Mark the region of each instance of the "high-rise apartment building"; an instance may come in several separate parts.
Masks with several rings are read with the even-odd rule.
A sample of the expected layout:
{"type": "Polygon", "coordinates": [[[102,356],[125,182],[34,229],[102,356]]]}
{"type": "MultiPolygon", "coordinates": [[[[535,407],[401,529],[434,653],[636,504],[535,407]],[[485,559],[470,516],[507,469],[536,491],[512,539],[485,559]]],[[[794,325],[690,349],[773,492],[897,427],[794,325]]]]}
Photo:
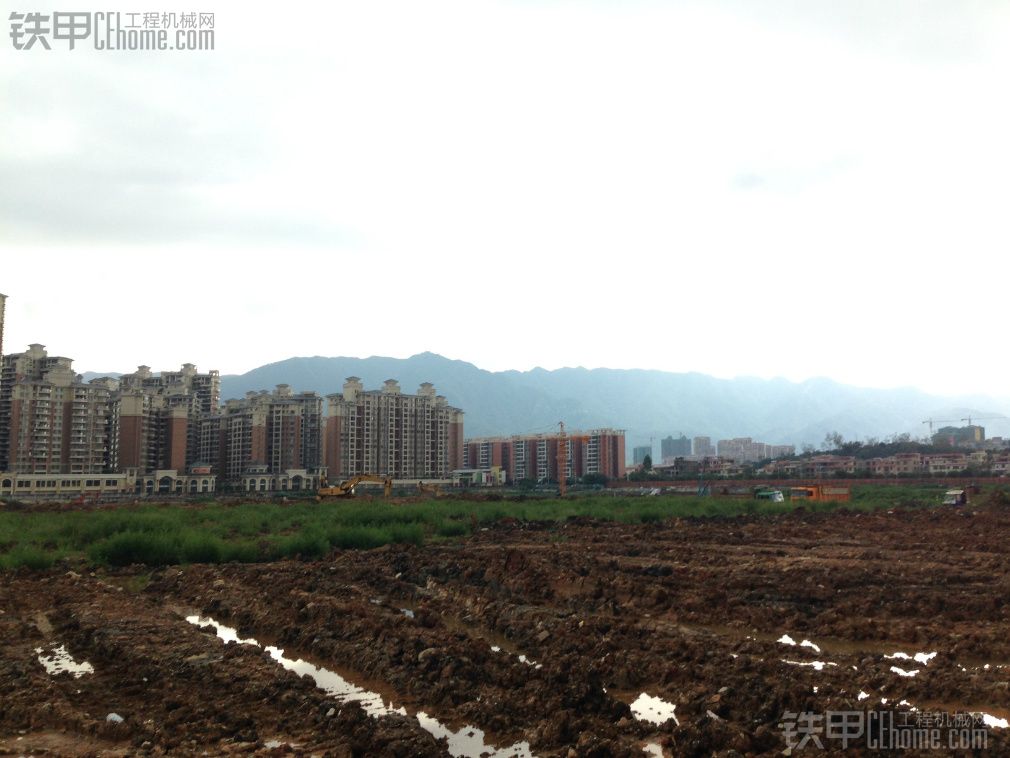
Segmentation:
{"type": "Polygon", "coordinates": [[[716,454],[716,447],[712,444],[710,436],[697,436],[693,438],[693,455],[696,457],[714,457],[716,454]]]}
{"type": "Polygon", "coordinates": [[[388,379],[380,390],[365,390],[359,377],[349,377],[344,384],[342,393],[328,395],[328,417],[326,421],[326,462],[330,479],[345,478],[363,474],[374,474],[406,479],[434,479],[447,477],[451,471],[463,467],[463,411],[449,405],[445,397],[437,395],[432,383],[423,383],[416,394],[403,394],[396,380],[388,379]]]}
{"type": "Polygon", "coordinates": [[[661,441],[661,457],[663,461],[671,460],[680,457],[691,456],[692,447],[691,440],[682,434],[677,439],[671,435],[661,441]]]}
{"type": "Polygon", "coordinates": [[[101,473],[109,470],[110,422],[112,407],[110,385],[100,379],[85,385],[73,371],[71,358],[49,356],[42,344],[31,344],[27,352],[4,356],[0,365],[0,471],[28,474],[78,474],[101,473]]]}
{"type": "Polygon", "coordinates": [[[143,473],[164,469],[184,471],[200,463],[201,430],[199,421],[203,416],[217,412],[220,393],[220,378],[218,370],[201,375],[193,364],[185,364],[180,371],[152,373],[148,366],[139,366],[137,372],[120,377],[115,413],[117,425],[118,449],[112,464],[115,469],[136,468],[143,473]]]}
{"type": "Polygon", "coordinates": [[[4,323],[5,309],[6,295],[0,294],[0,356],[3,356],[3,345],[4,323]]]}
{"type": "Polygon", "coordinates": [[[318,471],[323,465],[322,439],[323,427],[323,398],[314,392],[294,393],[288,385],[282,383],[272,392],[249,392],[244,399],[228,400],[221,412],[201,417],[197,449],[201,460],[224,478],[234,482],[251,473],[279,475],[291,470],[318,471]]]}
{"type": "Polygon", "coordinates": [[[646,445],[644,446],[635,446],[633,449],[633,462],[635,466],[643,464],[647,456],[651,461],[652,453],[652,445],[646,445]]]}

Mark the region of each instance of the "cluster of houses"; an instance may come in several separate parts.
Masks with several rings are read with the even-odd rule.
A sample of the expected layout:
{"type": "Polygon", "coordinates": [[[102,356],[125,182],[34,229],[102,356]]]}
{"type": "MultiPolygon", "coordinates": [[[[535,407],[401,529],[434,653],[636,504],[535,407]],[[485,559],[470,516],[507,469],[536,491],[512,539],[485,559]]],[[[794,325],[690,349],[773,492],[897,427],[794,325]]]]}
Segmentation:
{"type": "Polygon", "coordinates": [[[931,453],[901,453],[889,456],[866,459],[832,454],[824,454],[801,458],[786,458],[774,460],[758,469],[727,457],[713,456],[696,460],[677,458],[654,467],[653,472],[660,477],[676,478],[700,475],[716,477],[730,477],[752,475],[799,478],[821,478],[839,476],[891,477],[904,476],[952,475],[967,472],[980,475],[1002,476],[1010,472],[1010,451],[978,451],[931,453]]]}

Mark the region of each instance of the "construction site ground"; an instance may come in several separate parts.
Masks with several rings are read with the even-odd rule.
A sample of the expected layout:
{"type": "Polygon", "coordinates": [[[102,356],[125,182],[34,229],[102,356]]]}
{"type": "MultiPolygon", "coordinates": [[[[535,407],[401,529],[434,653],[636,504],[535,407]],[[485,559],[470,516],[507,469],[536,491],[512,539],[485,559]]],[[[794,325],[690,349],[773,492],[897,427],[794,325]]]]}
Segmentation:
{"type": "MultiPolygon", "coordinates": [[[[985,713],[993,725],[1010,715],[1010,511],[937,509],[676,519],[635,526],[576,518],[562,523],[496,522],[463,539],[332,552],[325,560],[93,570],[80,563],[0,574],[0,755],[443,755],[638,756],[780,755],[786,748],[783,714],[889,708],[985,713]],[[317,673],[331,674],[380,696],[379,712],[282,666],[270,645],[317,673]],[[51,672],[61,655],[76,671],[51,672]],[[223,641],[230,628],[246,643],[223,641]]],[[[987,754],[1010,753],[1005,728],[987,726],[987,754]]],[[[840,743],[823,740],[822,754],[841,751],[840,743]]],[[[844,754],[872,754],[857,741],[844,754]]]]}

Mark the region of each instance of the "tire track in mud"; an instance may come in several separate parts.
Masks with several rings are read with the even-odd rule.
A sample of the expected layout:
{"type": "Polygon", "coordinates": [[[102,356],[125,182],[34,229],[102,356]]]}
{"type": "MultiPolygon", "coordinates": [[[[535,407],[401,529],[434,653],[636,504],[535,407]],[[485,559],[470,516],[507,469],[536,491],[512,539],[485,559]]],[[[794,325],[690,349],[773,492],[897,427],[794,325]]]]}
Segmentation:
{"type": "MultiPolygon", "coordinates": [[[[583,519],[557,525],[505,522],[460,542],[335,553],[327,561],[125,570],[94,577],[57,572],[0,576],[0,685],[12,694],[0,703],[0,750],[18,736],[41,743],[76,734],[92,750],[181,754],[267,751],[270,740],[297,744],[305,753],[445,755],[447,749],[410,719],[368,718],[360,708],[340,703],[251,646],[228,645],[186,623],[173,607],[206,615],[294,655],[343,673],[357,684],[374,683],[413,711],[423,710],[455,728],[470,723],[487,732],[487,742],[502,746],[526,739],[537,755],[640,755],[647,742],[671,755],[778,754],[785,746],[778,725],[784,712],[860,709],[880,701],[1010,713],[1010,561],[1010,518],[1002,512],[899,511],[892,513],[791,514],[783,517],[685,520],[638,526],[596,523],[583,519]],[[36,659],[36,647],[62,644],[95,674],[50,676],[36,659]],[[659,725],[636,718],[628,706],[644,693],[676,707],[676,718],[659,725]],[[937,652],[909,678],[892,670],[914,666],[886,655],[937,652]],[[110,711],[124,716],[122,725],[104,721],[110,711]],[[147,587],[130,589],[136,579],[151,574],[147,587]],[[787,644],[783,634],[812,645],[787,644]]],[[[991,731],[992,752],[1007,748],[1004,730],[991,731]]]]}

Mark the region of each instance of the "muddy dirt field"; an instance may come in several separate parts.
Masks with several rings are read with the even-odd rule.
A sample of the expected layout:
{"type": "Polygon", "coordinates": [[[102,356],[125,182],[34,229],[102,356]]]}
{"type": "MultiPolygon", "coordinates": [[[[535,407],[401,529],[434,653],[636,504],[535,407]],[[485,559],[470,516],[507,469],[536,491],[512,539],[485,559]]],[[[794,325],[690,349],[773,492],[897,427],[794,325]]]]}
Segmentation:
{"type": "MultiPolygon", "coordinates": [[[[993,725],[1010,715],[1010,513],[935,511],[839,513],[668,522],[638,526],[572,521],[562,524],[500,523],[463,541],[334,553],[325,561],[91,572],[78,566],[0,575],[0,754],[133,755],[383,755],[698,756],[780,755],[786,748],[782,714],[915,707],[913,712],[985,712],[993,725]]],[[[987,726],[986,754],[1010,754],[1009,729],[987,726]]],[[[826,750],[803,750],[800,754],[841,752],[841,742],[822,738],[826,750]]],[[[874,754],[858,739],[844,754],[874,754]]]]}

